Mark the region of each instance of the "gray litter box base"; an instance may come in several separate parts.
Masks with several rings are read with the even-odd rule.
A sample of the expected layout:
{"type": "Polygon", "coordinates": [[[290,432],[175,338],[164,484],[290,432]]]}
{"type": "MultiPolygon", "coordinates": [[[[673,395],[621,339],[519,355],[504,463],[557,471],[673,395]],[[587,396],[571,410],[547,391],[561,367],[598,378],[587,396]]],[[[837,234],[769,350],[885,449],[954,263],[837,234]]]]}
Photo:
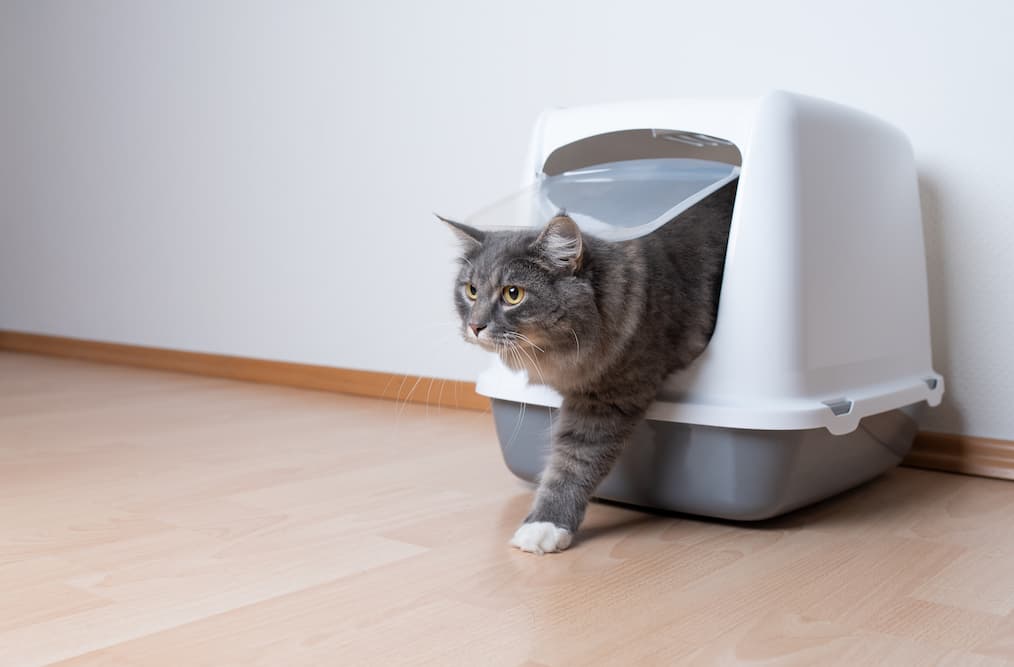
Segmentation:
{"type": "MultiPolygon", "coordinates": [[[[864,418],[855,432],[837,437],[822,429],[791,431],[732,429],[647,420],[639,426],[619,461],[594,494],[599,498],[671,511],[738,520],[757,520],[769,518],[834,495],[871,479],[897,465],[908,452],[917,431],[915,422],[900,410],[864,418]]],[[[522,414],[520,403],[493,399],[493,413],[504,459],[510,471],[525,481],[536,482],[549,450],[550,408],[528,404],[522,414]]]]}

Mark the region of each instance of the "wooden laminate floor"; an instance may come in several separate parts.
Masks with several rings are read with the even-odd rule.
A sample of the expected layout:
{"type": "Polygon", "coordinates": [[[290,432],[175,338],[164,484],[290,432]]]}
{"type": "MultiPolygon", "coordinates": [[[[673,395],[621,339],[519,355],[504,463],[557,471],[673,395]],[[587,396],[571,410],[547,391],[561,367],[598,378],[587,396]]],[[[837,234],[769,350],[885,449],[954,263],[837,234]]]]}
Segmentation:
{"type": "Polygon", "coordinates": [[[502,465],[489,415],[22,355],[0,354],[0,665],[400,665],[783,664],[998,665],[1014,659],[1014,483],[905,469],[823,504],[762,524],[736,525],[593,504],[577,544],[565,553],[539,557],[509,549],[506,542],[528,507],[530,493],[502,465]]]}

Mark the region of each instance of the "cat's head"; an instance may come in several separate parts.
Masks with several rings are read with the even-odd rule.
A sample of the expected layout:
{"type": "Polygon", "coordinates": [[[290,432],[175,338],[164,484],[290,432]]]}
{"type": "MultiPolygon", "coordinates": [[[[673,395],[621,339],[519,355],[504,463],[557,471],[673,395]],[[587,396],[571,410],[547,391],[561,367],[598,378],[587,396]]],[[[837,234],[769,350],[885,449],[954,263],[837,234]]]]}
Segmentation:
{"type": "Polygon", "coordinates": [[[598,319],[591,282],[582,273],[586,252],[585,243],[577,224],[566,215],[557,215],[542,230],[484,231],[441,218],[455,231],[463,246],[459,272],[454,287],[454,302],[461,321],[461,331],[466,341],[498,353],[507,366],[532,370],[533,360],[546,359],[559,365],[568,358],[575,361],[598,319]]]}

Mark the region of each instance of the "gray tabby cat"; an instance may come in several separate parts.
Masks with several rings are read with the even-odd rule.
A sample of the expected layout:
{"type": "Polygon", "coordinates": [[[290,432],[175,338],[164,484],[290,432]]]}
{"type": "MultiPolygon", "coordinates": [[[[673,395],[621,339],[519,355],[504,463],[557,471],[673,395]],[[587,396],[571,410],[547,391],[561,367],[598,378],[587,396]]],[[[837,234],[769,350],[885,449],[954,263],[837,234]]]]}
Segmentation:
{"type": "Polygon", "coordinates": [[[629,436],[655,398],[667,376],[691,363],[705,348],[714,329],[732,209],[738,182],[733,181],[645,237],[621,242],[607,242],[581,232],[575,222],[564,214],[553,218],[542,230],[484,231],[447,220],[465,244],[455,291],[455,304],[462,321],[464,339],[498,355],[509,368],[527,371],[530,379],[549,385],[563,396],[549,460],[541,476],[532,509],[510,542],[515,547],[538,554],[566,549],[583,518],[592,493],[611,468],[629,436]]]}

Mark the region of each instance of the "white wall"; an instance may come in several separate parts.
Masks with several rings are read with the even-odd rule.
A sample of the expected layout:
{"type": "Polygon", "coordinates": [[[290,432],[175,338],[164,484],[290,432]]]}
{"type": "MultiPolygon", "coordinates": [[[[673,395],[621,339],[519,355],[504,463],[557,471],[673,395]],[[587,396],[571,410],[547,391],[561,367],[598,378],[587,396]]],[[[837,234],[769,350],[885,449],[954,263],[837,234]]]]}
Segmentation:
{"type": "Polygon", "coordinates": [[[22,1],[0,3],[0,328],[387,371],[469,379],[481,365],[481,356],[454,338],[449,290],[454,243],[429,212],[461,215],[515,187],[531,122],[542,107],[649,97],[754,95],[777,86],[833,99],[876,113],[908,131],[918,154],[925,211],[936,366],[948,379],[946,404],[926,417],[924,428],[1014,439],[1014,314],[1012,257],[1014,253],[1014,179],[1011,174],[1014,62],[1014,4],[1007,2],[617,2],[234,2],[22,1]]]}

